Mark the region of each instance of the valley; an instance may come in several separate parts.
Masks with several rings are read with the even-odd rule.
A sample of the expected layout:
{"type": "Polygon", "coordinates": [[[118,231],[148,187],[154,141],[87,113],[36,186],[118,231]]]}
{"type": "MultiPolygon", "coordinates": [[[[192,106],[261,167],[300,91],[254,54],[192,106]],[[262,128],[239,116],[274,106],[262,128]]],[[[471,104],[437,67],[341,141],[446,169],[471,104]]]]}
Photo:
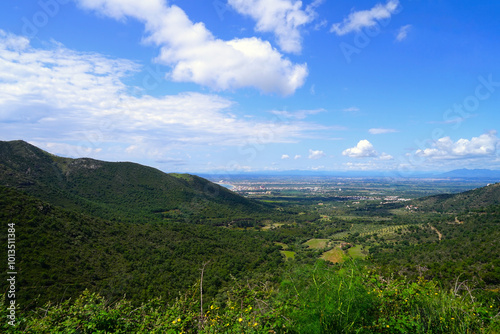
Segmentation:
{"type": "MultiPolygon", "coordinates": [[[[480,179],[411,179],[284,176],[234,176],[230,179],[205,178],[188,174],[167,174],[142,165],[56,157],[24,142],[0,142],[0,218],[6,230],[15,225],[17,328],[6,324],[2,331],[48,333],[76,328],[83,332],[260,333],[324,333],[342,331],[348,333],[464,333],[495,333],[500,327],[500,184],[480,179]]],[[[9,297],[4,294],[1,315],[7,317],[9,297]]],[[[6,249],[10,239],[3,232],[0,236],[1,249],[6,249]]],[[[9,281],[2,280],[1,291],[9,291],[9,281]]]]}

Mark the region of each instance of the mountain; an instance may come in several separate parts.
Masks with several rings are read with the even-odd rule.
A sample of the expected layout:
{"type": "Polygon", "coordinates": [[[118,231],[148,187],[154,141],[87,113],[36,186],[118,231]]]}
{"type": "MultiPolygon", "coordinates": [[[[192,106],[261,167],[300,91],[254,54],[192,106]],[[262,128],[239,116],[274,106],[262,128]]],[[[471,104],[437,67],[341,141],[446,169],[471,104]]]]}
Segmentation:
{"type": "Polygon", "coordinates": [[[440,177],[455,178],[468,178],[495,179],[500,180],[500,170],[480,169],[469,169],[465,168],[463,169],[459,169],[450,171],[439,175],[440,177]]]}
{"type": "Polygon", "coordinates": [[[486,186],[457,194],[445,194],[426,197],[414,201],[414,204],[425,210],[443,212],[455,212],[457,213],[475,209],[487,207],[495,205],[500,205],[500,182],[486,186]]]}
{"type": "MultiPolygon", "coordinates": [[[[0,221],[15,228],[15,240],[18,302],[26,308],[32,308],[50,300],[55,301],[78,296],[84,289],[101,292],[110,300],[126,295],[138,303],[157,295],[172,300],[196,283],[203,263],[210,262],[205,273],[207,295],[212,296],[233,277],[249,277],[254,274],[274,271],[282,261],[281,248],[253,229],[230,229],[212,225],[244,224],[248,227],[259,221],[261,216],[276,214],[273,208],[243,197],[193,174],[168,174],[152,168],[129,162],[106,162],[88,158],[72,159],[55,156],[23,141],[0,142],[0,221]]],[[[7,233],[0,233],[0,248],[7,249],[7,233]]],[[[7,291],[7,283],[4,279],[0,284],[0,290],[7,291]]]]}
{"type": "Polygon", "coordinates": [[[108,219],[139,221],[146,219],[163,219],[181,221],[206,220],[224,220],[269,212],[269,207],[238,195],[227,189],[195,175],[185,174],[167,174],[156,169],[129,162],[107,162],[86,158],[76,159],[64,158],[53,155],[23,141],[0,142],[0,185],[16,188],[52,204],[108,219]]]}

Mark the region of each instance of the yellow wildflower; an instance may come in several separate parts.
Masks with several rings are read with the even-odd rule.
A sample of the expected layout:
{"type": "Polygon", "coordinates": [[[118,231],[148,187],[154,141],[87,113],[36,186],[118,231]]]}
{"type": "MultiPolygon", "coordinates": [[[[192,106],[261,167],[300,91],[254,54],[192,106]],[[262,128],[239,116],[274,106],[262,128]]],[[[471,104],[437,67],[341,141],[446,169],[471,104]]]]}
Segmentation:
{"type": "Polygon", "coordinates": [[[240,322],[244,321],[243,320],[241,317],[237,320],[240,322]]]}

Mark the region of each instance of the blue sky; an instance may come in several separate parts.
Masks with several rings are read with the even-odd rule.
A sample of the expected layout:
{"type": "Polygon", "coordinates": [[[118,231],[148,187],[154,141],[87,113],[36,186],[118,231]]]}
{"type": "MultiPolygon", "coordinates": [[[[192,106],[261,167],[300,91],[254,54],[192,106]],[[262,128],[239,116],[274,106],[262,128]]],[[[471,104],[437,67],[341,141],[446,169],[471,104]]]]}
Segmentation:
{"type": "Polygon", "coordinates": [[[460,168],[500,168],[500,141],[497,133],[500,122],[500,26],[498,22],[500,3],[444,0],[333,1],[253,0],[175,1],[149,0],[56,0],[22,1],[7,0],[0,2],[0,140],[23,139],[57,155],[72,157],[89,157],[110,161],[133,161],[171,172],[190,172],[195,173],[293,170],[445,171],[460,168]]]}

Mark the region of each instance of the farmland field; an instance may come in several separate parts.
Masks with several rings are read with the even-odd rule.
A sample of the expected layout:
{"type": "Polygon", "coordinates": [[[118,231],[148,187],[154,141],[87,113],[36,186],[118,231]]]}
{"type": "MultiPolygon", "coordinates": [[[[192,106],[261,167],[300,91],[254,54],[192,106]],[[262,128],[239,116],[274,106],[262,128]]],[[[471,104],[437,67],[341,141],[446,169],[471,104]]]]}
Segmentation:
{"type": "Polygon", "coordinates": [[[334,263],[341,263],[345,261],[347,257],[346,256],[343,250],[337,247],[334,248],[322,254],[321,258],[327,261],[334,263]]]}
{"type": "Polygon", "coordinates": [[[329,239],[310,239],[304,244],[306,245],[310,248],[315,249],[322,249],[327,247],[328,245],[329,239]]]}
{"type": "Polygon", "coordinates": [[[357,245],[348,249],[348,253],[352,258],[357,259],[362,259],[366,258],[367,254],[363,253],[364,250],[362,246],[361,245],[357,245]]]}

